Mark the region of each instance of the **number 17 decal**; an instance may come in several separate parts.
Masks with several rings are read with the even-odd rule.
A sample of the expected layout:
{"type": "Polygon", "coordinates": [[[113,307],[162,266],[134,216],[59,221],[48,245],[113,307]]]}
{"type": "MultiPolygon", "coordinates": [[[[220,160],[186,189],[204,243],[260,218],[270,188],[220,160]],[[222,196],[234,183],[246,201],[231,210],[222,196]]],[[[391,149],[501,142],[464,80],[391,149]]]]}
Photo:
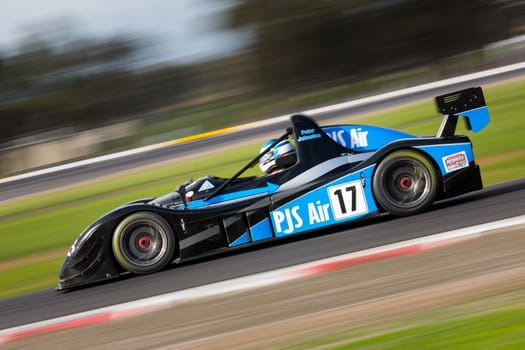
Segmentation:
{"type": "Polygon", "coordinates": [[[335,220],[338,220],[368,212],[367,206],[361,182],[360,180],[355,181],[335,186],[328,188],[328,192],[335,220]]]}

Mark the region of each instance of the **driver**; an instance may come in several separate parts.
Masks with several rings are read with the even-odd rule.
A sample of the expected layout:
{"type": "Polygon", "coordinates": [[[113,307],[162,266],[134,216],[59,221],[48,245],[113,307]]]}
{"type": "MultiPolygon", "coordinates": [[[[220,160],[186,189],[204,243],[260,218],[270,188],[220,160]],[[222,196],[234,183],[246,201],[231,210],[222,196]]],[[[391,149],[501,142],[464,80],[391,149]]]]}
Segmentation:
{"type": "MultiPolygon", "coordinates": [[[[260,168],[265,174],[269,175],[274,174],[283,170],[295,164],[297,159],[296,152],[294,147],[288,140],[283,140],[276,145],[267,152],[260,158],[259,163],[260,168]]],[[[260,151],[261,153],[268,147],[275,142],[275,138],[264,143],[260,151]]]]}

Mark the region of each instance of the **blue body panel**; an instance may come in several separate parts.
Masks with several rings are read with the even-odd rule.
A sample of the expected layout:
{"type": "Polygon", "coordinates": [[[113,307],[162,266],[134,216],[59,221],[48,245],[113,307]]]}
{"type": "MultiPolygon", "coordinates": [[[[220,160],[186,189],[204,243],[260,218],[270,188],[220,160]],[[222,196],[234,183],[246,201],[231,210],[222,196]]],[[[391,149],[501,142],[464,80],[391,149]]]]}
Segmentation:
{"type": "MultiPolygon", "coordinates": [[[[345,222],[350,222],[371,214],[378,213],[378,206],[374,199],[372,191],[372,178],[376,165],[375,164],[345,175],[331,182],[306,193],[295,199],[271,211],[270,216],[250,228],[251,238],[246,232],[230,245],[231,247],[276,237],[283,237],[327,227],[345,222]]],[[[442,176],[467,167],[475,160],[470,142],[461,143],[429,145],[415,147],[433,160],[442,176]]]]}
{"type": "Polygon", "coordinates": [[[271,222],[276,236],[280,237],[326,227],[336,224],[357,219],[377,211],[377,207],[373,199],[371,188],[371,177],[375,167],[371,166],[346,175],[305,194],[277,208],[270,213],[271,222]]]}
{"type": "MultiPolygon", "coordinates": [[[[271,211],[269,217],[252,226],[248,231],[231,243],[230,248],[276,237],[283,237],[327,227],[341,223],[356,220],[368,215],[378,213],[378,206],[374,199],[372,191],[372,177],[377,164],[373,164],[367,167],[348,174],[304,194],[271,211]]],[[[372,126],[345,125],[322,128],[333,140],[352,151],[370,152],[379,149],[392,142],[416,138],[416,136],[390,129],[372,126]]],[[[471,144],[467,142],[461,143],[433,144],[414,147],[432,159],[439,169],[440,175],[444,176],[458,170],[468,167],[470,163],[474,161],[474,157],[471,144]]],[[[273,192],[277,189],[272,188],[273,192]]]]}

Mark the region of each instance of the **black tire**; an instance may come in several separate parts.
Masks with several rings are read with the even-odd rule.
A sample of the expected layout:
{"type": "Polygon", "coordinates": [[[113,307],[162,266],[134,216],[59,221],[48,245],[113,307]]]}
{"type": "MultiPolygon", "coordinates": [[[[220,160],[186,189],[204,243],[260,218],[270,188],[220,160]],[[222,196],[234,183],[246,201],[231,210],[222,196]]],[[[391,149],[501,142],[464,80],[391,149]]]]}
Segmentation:
{"type": "Polygon", "coordinates": [[[137,212],[125,218],[117,227],[114,232],[112,242],[112,247],[115,258],[122,267],[128,271],[137,274],[147,274],[159,271],[163,268],[171,261],[174,254],[176,243],[175,237],[172,228],[163,218],[156,214],[148,212],[137,212]]]}
{"type": "Polygon", "coordinates": [[[393,152],[384,158],[379,164],[375,171],[373,182],[373,190],[374,196],[379,205],[385,210],[394,215],[401,216],[406,216],[416,214],[425,210],[433,203],[438,191],[438,174],[433,164],[427,157],[416,151],[407,149],[393,152]]]}

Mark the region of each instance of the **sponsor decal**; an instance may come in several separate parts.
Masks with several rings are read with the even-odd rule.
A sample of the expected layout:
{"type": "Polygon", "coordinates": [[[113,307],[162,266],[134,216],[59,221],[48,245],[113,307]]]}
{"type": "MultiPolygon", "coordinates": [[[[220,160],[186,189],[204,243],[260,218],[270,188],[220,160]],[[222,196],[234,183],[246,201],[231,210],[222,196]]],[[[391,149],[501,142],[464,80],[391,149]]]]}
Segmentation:
{"type": "Polygon", "coordinates": [[[359,180],[334,186],[322,191],[313,199],[303,204],[295,202],[295,205],[284,206],[271,212],[272,223],[277,236],[287,235],[318,227],[328,226],[335,223],[339,220],[367,213],[368,209],[361,181],[359,180]]]}
{"type": "Polygon", "coordinates": [[[334,220],[339,220],[368,212],[367,206],[363,191],[362,182],[358,180],[352,182],[339,185],[328,188],[328,192],[334,215],[334,220]]]}
{"type": "Polygon", "coordinates": [[[343,129],[338,129],[340,130],[335,130],[327,133],[334,141],[345,147],[347,147],[347,146],[344,135],[345,134],[345,130],[343,129]]]}
{"type": "Polygon", "coordinates": [[[201,186],[198,191],[199,192],[204,191],[206,190],[215,188],[215,187],[212,183],[207,180],[201,185],[201,186]]]}
{"type": "Polygon", "coordinates": [[[354,128],[350,129],[350,137],[351,143],[350,148],[365,147],[369,146],[368,145],[368,138],[367,140],[368,131],[364,131],[363,132],[361,128],[354,128]]]}
{"type": "Polygon", "coordinates": [[[304,222],[302,218],[299,213],[300,206],[298,205],[291,208],[287,208],[282,211],[278,210],[272,212],[272,217],[274,225],[276,232],[281,233],[289,234],[294,232],[294,230],[302,227],[304,222]]]}
{"type": "Polygon", "coordinates": [[[313,139],[321,138],[321,136],[319,133],[315,133],[315,130],[313,129],[303,129],[301,130],[300,131],[300,136],[297,141],[300,142],[301,142],[313,139]]]}
{"type": "Polygon", "coordinates": [[[468,167],[468,163],[467,156],[465,151],[463,151],[443,157],[442,156],[442,160],[445,168],[447,172],[451,172],[459,169],[468,167]]]}
{"type": "Polygon", "coordinates": [[[361,126],[356,128],[352,128],[348,130],[348,135],[349,136],[345,137],[345,129],[334,130],[327,133],[334,141],[340,144],[345,147],[348,147],[346,140],[350,140],[349,148],[357,148],[366,147],[369,145],[368,140],[368,131],[362,130],[361,126]]]}

